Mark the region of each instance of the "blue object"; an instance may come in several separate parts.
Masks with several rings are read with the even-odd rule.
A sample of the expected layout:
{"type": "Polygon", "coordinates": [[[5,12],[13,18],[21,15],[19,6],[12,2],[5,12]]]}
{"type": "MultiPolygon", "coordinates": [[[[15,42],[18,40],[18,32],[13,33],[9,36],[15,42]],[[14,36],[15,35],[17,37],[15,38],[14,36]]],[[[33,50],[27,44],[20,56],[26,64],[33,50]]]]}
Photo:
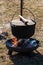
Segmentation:
{"type": "Polygon", "coordinates": [[[28,39],[24,41],[24,45],[21,47],[26,48],[30,48],[38,46],[37,45],[37,41],[34,39],[28,39]]]}
{"type": "Polygon", "coordinates": [[[36,47],[37,45],[37,44],[36,40],[32,40],[31,42],[30,40],[30,47],[36,47]]]}
{"type": "MultiPolygon", "coordinates": [[[[25,48],[32,48],[37,46],[37,40],[33,39],[29,38],[31,39],[22,39],[18,40],[18,47],[25,48]]],[[[11,41],[12,40],[7,40],[6,43],[7,46],[10,47],[14,47],[14,46],[11,41]]]]}
{"type": "Polygon", "coordinates": [[[14,46],[11,41],[12,40],[7,40],[6,42],[6,46],[10,47],[14,47],[14,46]]]}

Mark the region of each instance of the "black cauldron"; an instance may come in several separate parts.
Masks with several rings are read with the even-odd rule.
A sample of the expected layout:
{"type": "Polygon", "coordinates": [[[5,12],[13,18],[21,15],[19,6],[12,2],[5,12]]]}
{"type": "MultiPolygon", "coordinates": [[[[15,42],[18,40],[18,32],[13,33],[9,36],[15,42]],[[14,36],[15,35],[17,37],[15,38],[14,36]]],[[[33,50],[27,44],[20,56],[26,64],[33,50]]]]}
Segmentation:
{"type": "Polygon", "coordinates": [[[36,25],[36,22],[32,20],[32,22],[34,22],[34,24],[31,25],[27,25],[25,23],[22,25],[22,23],[21,22],[19,22],[19,20],[17,20],[17,24],[16,25],[14,20],[14,24],[11,23],[11,30],[12,30],[12,34],[18,38],[30,38],[34,33],[35,32],[35,25],[36,25]],[[18,23],[19,22],[19,24],[18,23]],[[20,23],[21,23],[21,24],[20,23]],[[20,24],[20,25],[19,24],[20,24]]]}
{"type": "MultiPolygon", "coordinates": [[[[28,22],[23,21],[21,18],[13,21],[14,23],[13,25],[11,21],[11,30],[13,35],[17,37],[17,38],[30,38],[31,36],[34,35],[35,32],[35,25],[36,25],[36,22],[35,22],[35,16],[34,16],[33,12],[26,8],[22,8],[22,10],[25,10],[26,12],[29,12],[32,16],[34,20],[30,19],[30,20],[28,20],[28,22]],[[33,22],[34,24],[31,24],[30,26],[29,21],[30,23],[33,22]],[[31,22],[30,21],[31,21],[31,22]]],[[[14,14],[11,20],[13,20],[14,14]]],[[[25,16],[23,15],[23,12],[21,16],[25,16]]]]}

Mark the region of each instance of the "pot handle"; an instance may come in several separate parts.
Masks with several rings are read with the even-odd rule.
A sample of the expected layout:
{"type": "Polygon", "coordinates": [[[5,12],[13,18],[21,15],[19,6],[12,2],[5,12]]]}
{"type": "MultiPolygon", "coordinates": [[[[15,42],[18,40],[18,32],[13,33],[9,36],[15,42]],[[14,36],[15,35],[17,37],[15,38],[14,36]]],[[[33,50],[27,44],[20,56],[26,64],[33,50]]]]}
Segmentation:
{"type": "MultiPolygon", "coordinates": [[[[30,19],[36,24],[35,19],[35,17],[33,13],[30,9],[24,8],[22,8],[28,11],[32,14],[33,18],[34,19],[30,19]]],[[[14,17],[15,13],[14,13],[11,19],[11,20],[12,21],[14,17]]],[[[12,22],[11,22],[10,23],[11,27],[12,26],[12,22]]],[[[24,23],[27,25],[27,22],[24,23]]]]}
{"type": "Polygon", "coordinates": [[[33,13],[30,9],[24,8],[22,8],[28,11],[32,14],[33,18],[34,19],[30,19],[34,22],[35,22],[35,17],[33,13]]]}

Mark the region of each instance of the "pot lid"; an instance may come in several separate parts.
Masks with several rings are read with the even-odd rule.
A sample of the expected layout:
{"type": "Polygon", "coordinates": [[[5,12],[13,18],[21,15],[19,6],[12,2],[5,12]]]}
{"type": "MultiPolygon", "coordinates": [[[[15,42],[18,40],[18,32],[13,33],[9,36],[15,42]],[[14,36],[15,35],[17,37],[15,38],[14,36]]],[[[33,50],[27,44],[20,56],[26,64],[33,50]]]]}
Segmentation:
{"type": "MultiPolygon", "coordinates": [[[[18,19],[10,21],[12,22],[12,25],[21,26],[26,26],[24,22],[23,24],[22,20],[21,22],[20,19],[18,19]]],[[[34,22],[30,19],[28,19],[27,24],[28,25],[34,25],[36,23],[34,22]]]]}

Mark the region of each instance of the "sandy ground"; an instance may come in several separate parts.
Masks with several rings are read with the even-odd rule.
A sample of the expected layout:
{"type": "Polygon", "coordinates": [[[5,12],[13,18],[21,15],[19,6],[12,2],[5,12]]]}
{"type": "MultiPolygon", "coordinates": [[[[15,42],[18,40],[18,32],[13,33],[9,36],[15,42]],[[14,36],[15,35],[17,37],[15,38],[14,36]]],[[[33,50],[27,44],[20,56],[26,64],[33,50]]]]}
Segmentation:
{"type": "MultiPolygon", "coordinates": [[[[8,53],[8,49],[6,48],[5,42],[6,40],[2,40],[0,41],[0,65],[43,65],[43,0],[40,1],[40,0],[24,0],[24,7],[25,7],[31,10],[33,12],[34,15],[36,20],[37,25],[36,25],[36,32],[35,32],[35,35],[34,38],[38,39],[39,41],[41,41],[41,45],[42,47],[40,47],[37,49],[37,52],[34,51],[34,53],[32,53],[30,55],[27,53],[25,54],[16,53],[15,51],[13,56],[11,57],[7,54],[8,53]],[[31,55],[32,54],[32,55],[31,55]]],[[[18,0],[0,0],[0,24],[4,23],[4,22],[8,22],[11,21],[13,15],[14,14],[14,18],[13,19],[17,19],[19,14],[20,14],[20,9],[19,8],[20,6],[19,4],[20,4],[20,0],[18,1],[18,0]],[[15,14],[15,13],[17,13],[15,14]]],[[[23,13],[25,17],[27,17],[30,16],[31,14],[29,15],[30,12],[27,11],[25,12],[25,10],[23,10],[24,12],[23,13]]],[[[8,34],[9,33],[8,40],[9,38],[13,37],[11,36],[11,33],[9,33],[11,31],[9,30],[9,32],[8,32],[8,29],[7,28],[6,29],[4,28],[5,30],[7,29],[8,34]]],[[[1,26],[1,25],[0,25],[1,26]]],[[[3,26],[4,27],[4,26],[3,26]]]]}

